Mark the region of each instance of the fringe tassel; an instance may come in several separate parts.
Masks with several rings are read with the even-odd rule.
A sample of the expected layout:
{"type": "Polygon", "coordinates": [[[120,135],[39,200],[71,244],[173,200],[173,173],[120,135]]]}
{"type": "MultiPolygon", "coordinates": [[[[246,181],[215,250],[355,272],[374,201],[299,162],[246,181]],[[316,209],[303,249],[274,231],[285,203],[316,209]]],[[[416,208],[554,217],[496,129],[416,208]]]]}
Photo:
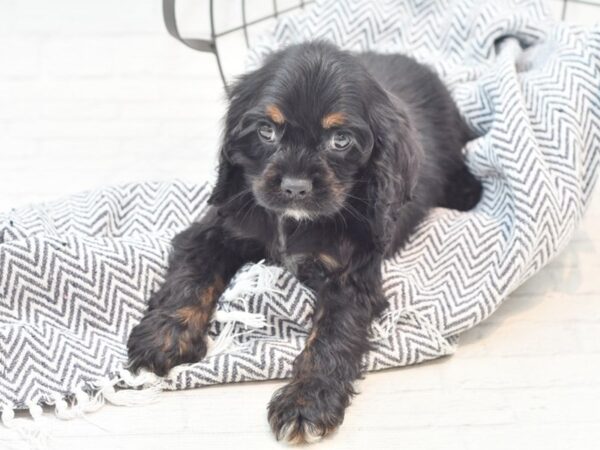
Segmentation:
{"type": "Polygon", "coordinates": [[[236,344],[236,338],[267,326],[266,318],[263,314],[251,313],[246,311],[249,296],[260,294],[274,295],[273,294],[286,295],[283,291],[276,287],[276,283],[280,276],[282,271],[279,267],[266,265],[263,259],[257,263],[250,266],[235,277],[232,284],[223,294],[219,303],[220,309],[216,311],[213,320],[224,324],[215,340],[208,336],[208,350],[207,357],[213,356],[235,350],[240,350],[241,346],[236,344]],[[245,325],[246,331],[235,333],[236,322],[245,325]],[[233,305],[241,309],[232,309],[233,305]]]}
{"type": "Polygon", "coordinates": [[[104,399],[112,404],[119,406],[135,406],[147,404],[157,401],[162,388],[163,379],[150,372],[142,371],[137,376],[124,369],[119,372],[119,378],[106,382],[100,389],[99,393],[104,399]],[[115,386],[123,382],[126,386],[139,389],[115,389],[115,386]]]}
{"type": "Polygon", "coordinates": [[[247,295],[264,293],[285,295],[286,293],[276,287],[276,283],[280,276],[283,270],[279,267],[266,265],[264,259],[254,264],[247,266],[248,268],[237,275],[230,286],[222,295],[221,301],[232,302],[239,300],[243,301],[247,295]]]}

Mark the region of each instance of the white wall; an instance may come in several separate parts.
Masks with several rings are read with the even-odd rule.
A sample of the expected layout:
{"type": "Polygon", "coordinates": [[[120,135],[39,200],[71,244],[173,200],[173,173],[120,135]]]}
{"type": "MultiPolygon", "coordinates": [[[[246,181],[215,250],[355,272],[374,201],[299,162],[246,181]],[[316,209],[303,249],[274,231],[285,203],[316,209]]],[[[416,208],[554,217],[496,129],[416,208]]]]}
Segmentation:
{"type": "MultiPolygon", "coordinates": [[[[222,88],[213,56],[188,49],[167,35],[162,24],[161,0],[0,0],[0,210],[32,201],[37,201],[105,184],[147,179],[183,178],[200,181],[212,175],[220,128],[220,119],[224,111],[222,88]]],[[[182,29],[189,33],[207,31],[206,0],[180,0],[179,11],[183,21],[182,29]]],[[[227,27],[239,19],[238,0],[218,0],[218,25],[227,27]]],[[[583,5],[569,5],[568,20],[587,23],[600,18],[600,8],[583,5]]],[[[272,0],[248,0],[251,19],[261,15],[272,4],[272,0]]],[[[554,1],[555,11],[560,12],[560,3],[554,1]]],[[[243,60],[241,53],[234,60],[243,60]]]]}
{"type": "Polygon", "coordinates": [[[222,89],[213,56],[188,49],[167,35],[162,22],[161,4],[159,0],[0,0],[0,209],[105,184],[135,180],[179,177],[202,180],[211,174],[219,129],[219,120],[223,112],[222,89]]]}

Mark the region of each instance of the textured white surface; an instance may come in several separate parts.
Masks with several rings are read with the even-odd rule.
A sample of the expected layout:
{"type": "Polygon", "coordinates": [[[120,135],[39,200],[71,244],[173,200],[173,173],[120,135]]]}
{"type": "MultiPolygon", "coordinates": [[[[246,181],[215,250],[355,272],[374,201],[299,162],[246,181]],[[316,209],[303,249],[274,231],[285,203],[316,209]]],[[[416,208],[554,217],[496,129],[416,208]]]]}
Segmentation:
{"type": "MultiPolygon", "coordinates": [[[[202,180],[212,173],[222,108],[220,83],[212,56],[194,53],[167,37],[160,22],[160,3],[140,0],[92,2],[25,0],[0,0],[0,209],[109,183],[175,176],[202,180]],[[110,9],[121,11],[115,20],[110,9]]],[[[600,199],[597,195],[576,237],[558,258],[513,294],[492,318],[462,336],[457,355],[424,365],[369,375],[359,386],[361,394],[355,399],[338,434],[314,448],[497,449],[594,449],[600,439],[600,241],[600,199]]],[[[55,449],[254,448],[281,448],[272,439],[266,420],[266,403],[280,383],[269,382],[212,387],[188,392],[163,393],[157,404],[132,408],[107,407],[86,418],[67,422],[54,419],[49,411],[43,418],[55,449]]],[[[568,5],[568,20],[587,24],[600,19],[600,11],[592,5],[568,5]]],[[[14,434],[0,427],[0,448],[24,448],[14,434]]]]}
{"type": "MultiPolygon", "coordinates": [[[[199,53],[185,47],[168,36],[162,23],[161,2],[142,0],[83,2],[75,0],[0,0],[0,210],[7,208],[103,185],[137,180],[183,178],[202,180],[212,176],[223,107],[223,91],[213,55],[199,53]]],[[[184,15],[206,7],[201,2],[186,1],[184,15]]]]}

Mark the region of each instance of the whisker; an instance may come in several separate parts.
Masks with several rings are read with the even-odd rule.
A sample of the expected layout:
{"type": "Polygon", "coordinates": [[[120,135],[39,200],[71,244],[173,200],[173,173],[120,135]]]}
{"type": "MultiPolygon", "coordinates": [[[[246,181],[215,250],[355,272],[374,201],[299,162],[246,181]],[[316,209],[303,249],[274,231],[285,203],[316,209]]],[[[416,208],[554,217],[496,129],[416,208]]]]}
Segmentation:
{"type": "Polygon", "coordinates": [[[239,209],[242,210],[247,207],[246,213],[245,211],[244,215],[241,220],[240,223],[244,223],[246,219],[257,205],[253,200],[254,200],[251,196],[245,204],[239,209]]]}
{"type": "Polygon", "coordinates": [[[348,212],[352,217],[367,224],[370,223],[367,217],[362,214],[355,208],[351,205],[345,203],[342,207],[343,210],[348,212]]]}
{"type": "Polygon", "coordinates": [[[223,204],[222,206],[227,206],[234,201],[247,194],[252,192],[251,189],[252,188],[246,188],[234,195],[223,204]]]}

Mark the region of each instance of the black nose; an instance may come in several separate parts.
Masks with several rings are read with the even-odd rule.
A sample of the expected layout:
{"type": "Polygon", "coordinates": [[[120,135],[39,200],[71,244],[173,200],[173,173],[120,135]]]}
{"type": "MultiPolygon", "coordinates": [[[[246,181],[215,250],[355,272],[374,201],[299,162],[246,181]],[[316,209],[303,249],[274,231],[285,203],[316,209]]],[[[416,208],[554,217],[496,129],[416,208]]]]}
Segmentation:
{"type": "Polygon", "coordinates": [[[312,181],[304,178],[300,178],[284,177],[281,183],[281,190],[288,198],[293,199],[298,198],[302,198],[309,194],[312,190],[312,181]]]}

